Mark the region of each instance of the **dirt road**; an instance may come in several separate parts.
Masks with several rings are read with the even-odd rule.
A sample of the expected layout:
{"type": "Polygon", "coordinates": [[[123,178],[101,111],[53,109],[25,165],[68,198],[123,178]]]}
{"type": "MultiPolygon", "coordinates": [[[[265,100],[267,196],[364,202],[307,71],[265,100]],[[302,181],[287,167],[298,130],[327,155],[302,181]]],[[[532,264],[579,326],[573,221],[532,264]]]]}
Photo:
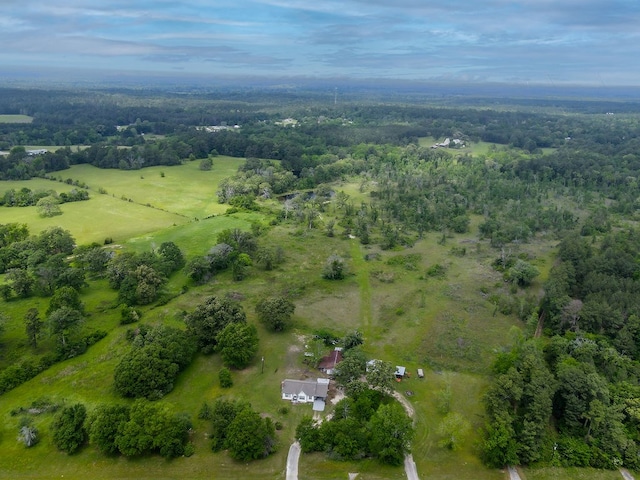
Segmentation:
{"type": "Polygon", "coordinates": [[[298,480],[298,466],[300,454],[300,445],[298,442],[294,442],[291,446],[288,453],[286,471],[286,480],[298,480]]]}

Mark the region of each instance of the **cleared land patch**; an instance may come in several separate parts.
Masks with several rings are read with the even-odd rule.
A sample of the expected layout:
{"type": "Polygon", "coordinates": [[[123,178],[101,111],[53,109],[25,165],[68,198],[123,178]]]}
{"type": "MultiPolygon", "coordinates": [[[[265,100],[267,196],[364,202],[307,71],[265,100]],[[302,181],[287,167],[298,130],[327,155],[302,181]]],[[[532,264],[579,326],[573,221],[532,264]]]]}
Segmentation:
{"type": "Polygon", "coordinates": [[[13,114],[0,114],[0,123],[30,123],[33,121],[33,117],[27,115],[13,114]]]}

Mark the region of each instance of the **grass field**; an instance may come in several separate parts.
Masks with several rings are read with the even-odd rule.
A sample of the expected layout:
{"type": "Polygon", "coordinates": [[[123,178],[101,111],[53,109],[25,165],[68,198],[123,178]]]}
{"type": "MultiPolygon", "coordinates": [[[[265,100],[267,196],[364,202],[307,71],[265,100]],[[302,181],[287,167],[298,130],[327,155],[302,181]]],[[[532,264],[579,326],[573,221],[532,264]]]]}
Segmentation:
{"type": "Polygon", "coordinates": [[[32,123],[33,117],[27,115],[11,114],[0,114],[0,123],[32,123]]]}
{"type": "MultiPolygon", "coordinates": [[[[229,157],[218,157],[213,170],[206,172],[198,169],[198,160],[173,167],[152,167],[138,171],[103,170],[89,165],[78,165],[54,174],[57,179],[73,179],[89,185],[91,197],[89,201],[62,204],[62,215],[50,218],[41,218],[34,207],[10,208],[0,208],[0,223],[20,222],[28,225],[33,234],[51,226],[59,226],[70,231],[80,245],[95,242],[102,243],[108,236],[118,243],[130,240],[133,245],[143,245],[147,249],[151,244],[171,240],[183,244],[188,253],[203,254],[213,243],[218,232],[226,228],[249,228],[250,220],[258,220],[261,216],[214,217],[201,222],[197,220],[224,213],[229,206],[218,204],[215,194],[219,181],[235,173],[242,160],[229,157]],[[106,194],[99,193],[100,188],[106,190],[106,194]]],[[[53,190],[66,193],[74,187],[65,183],[41,179],[33,179],[25,181],[0,181],[0,195],[10,189],[53,190]]]]}
{"type": "Polygon", "coordinates": [[[197,218],[201,219],[216,214],[222,213],[229,207],[218,203],[216,193],[217,186],[221,180],[234,174],[243,160],[230,157],[215,157],[212,171],[199,171],[199,160],[186,162],[182,165],[167,167],[151,167],[136,171],[127,171],[112,169],[99,169],[90,165],[76,165],[67,170],[55,173],[54,176],[76,180],[86,183],[92,191],[98,192],[100,188],[106,190],[107,194],[120,198],[124,197],[142,205],[150,205],[158,209],[185,216],[191,219],[197,218]]]}
{"type": "MultiPolygon", "coordinates": [[[[172,277],[165,290],[174,298],[164,305],[143,307],[143,322],[183,326],[182,315],[209,296],[231,294],[241,301],[250,322],[257,324],[261,343],[253,364],[245,370],[233,372],[234,386],[228,390],[219,389],[217,375],[222,363],[218,355],[200,356],[179,377],[173,391],[161,400],[175,410],[187,412],[195,423],[191,439],[196,449],[194,456],[167,461],[157,456],[130,460],[104,456],[91,446],[70,457],[55,450],[49,434],[50,414],[34,417],[42,439],[36,447],[25,449],[15,441],[19,418],[9,413],[43,396],[62,403],[84,402],[89,410],[101,402],[126,402],[113,391],[113,371],[121,355],[129,348],[124,336],[127,328],[118,324],[117,294],[102,280],[93,283],[81,293],[88,315],[83,331],[102,329],[110,333],[83,355],[54,366],[23,385],[2,395],[0,403],[0,478],[149,478],[283,479],[287,451],[301,417],[312,412],[310,405],[291,405],[280,398],[280,382],[285,378],[303,378],[317,375],[302,362],[304,349],[315,329],[326,328],[341,336],[356,329],[365,333],[365,354],[407,367],[412,376],[395,385],[415,408],[417,432],[411,449],[421,478],[489,480],[505,479],[504,471],[484,468],[478,457],[477,445],[483,420],[482,396],[487,386],[486,372],[495,352],[508,343],[510,328],[523,325],[515,317],[498,314],[488,295],[502,295],[505,281],[490,266],[497,253],[476,237],[479,218],[473,217],[471,233],[441,240],[441,234],[429,233],[409,249],[386,251],[340,235],[329,239],[321,228],[310,230],[290,223],[274,226],[258,239],[261,246],[283,246],[286,262],[269,272],[252,267],[248,278],[237,283],[227,271],[204,286],[193,286],[182,271],[172,277]],[[233,461],[227,454],[210,452],[207,422],[196,419],[201,405],[224,396],[249,400],[255,409],[283,423],[278,452],[269,458],[247,464],[233,461]],[[271,334],[257,323],[254,310],[257,299],[264,295],[287,294],[296,304],[294,329],[285,333],[271,334]],[[439,447],[437,429],[444,416],[437,410],[437,396],[445,387],[452,390],[451,411],[461,413],[473,426],[455,452],[439,447]],[[326,258],[335,253],[345,258],[350,272],[343,281],[327,281],[320,274],[326,258]],[[425,273],[435,264],[445,267],[443,277],[431,277],[425,273]],[[418,367],[425,371],[425,379],[415,378],[418,367]],[[452,248],[465,250],[464,256],[453,255],[452,248]],[[365,260],[365,254],[378,253],[378,259],[365,260]],[[415,262],[396,261],[413,254],[415,262]],[[289,406],[289,413],[281,413],[281,406],[289,406]]],[[[33,233],[55,224],[71,231],[79,243],[102,242],[108,235],[118,244],[112,248],[142,251],[172,240],[190,257],[204,254],[216,241],[217,233],[226,228],[249,229],[252,222],[269,220],[263,213],[222,214],[227,207],[214,201],[219,180],[235,172],[241,160],[219,157],[210,173],[199,171],[197,161],[174,167],[156,167],[135,171],[99,170],[83,164],[55,175],[84,182],[90,186],[91,200],[62,205],[63,214],[48,220],[38,217],[34,207],[0,209],[0,223],[26,222],[33,233]]],[[[374,461],[337,462],[315,453],[300,457],[300,479],[345,479],[349,473],[359,473],[358,479],[405,479],[402,467],[386,467],[374,461]]],[[[12,318],[1,338],[0,365],[5,366],[19,358],[36,354],[26,344],[21,320],[29,307],[46,310],[48,298],[0,301],[0,309],[12,318]]],[[[555,240],[542,238],[534,243],[517,247],[528,254],[542,273],[530,289],[538,293],[552,263],[555,240]]],[[[616,478],[608,472],[587,470],[525,469],[524,480],[616,478]]],[[[68,184],[39,179],[22,182],[0,182],[0,189],[19,188],[69,190],[68,184]]],[[[355,180],[335,187],[346,191],[356,203],[366,199],[369,188],[355,180]]],[[[321,219],[332,216],[331,206],[321,219]]]]}

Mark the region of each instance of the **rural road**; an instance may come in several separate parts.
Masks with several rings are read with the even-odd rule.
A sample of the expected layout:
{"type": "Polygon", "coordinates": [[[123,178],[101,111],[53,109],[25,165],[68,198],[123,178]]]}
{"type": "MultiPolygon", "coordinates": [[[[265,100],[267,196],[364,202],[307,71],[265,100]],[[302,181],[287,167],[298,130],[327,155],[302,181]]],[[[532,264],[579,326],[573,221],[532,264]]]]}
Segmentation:
{"type": "Polygon", "coordinates": [[[298,465],[300,454],[300,444],[296,441],[291,445],[288,453],[286,471],[286,480],[298,480],[298,465]]]}
{"type": "Polygon", "coordinates": [[[620,469],[620,472],[622,476],[625,480],[635,480],[633,476],[630,473],[630,472],[625,469],[620,469]]]}
{"type": "Polygon", "coordinates": [[[414,462],[412,454],[406,455],[404,461],[405,471],[408,480],[419,480],[419,479],[415,462],[414,462]]]}
{"type": "MultiPolygon", "coordinates": [[[[419,480],[417,469],[413,456],[410,453],[405,456],[404,464],[405,472],[408,480],[419,480]]],[[[394,391],[392,395],[396,399],[401,403],[408,416],[410,416],[412,419],[415,426],[415,411],[413,407],[410,403],[400,392],[394,391]]]]}
{"type": "Polygon", "coordinates": [[[509,466],[508,465],[508,469],[509,475],[511,480],[521,480],[521,478],[518,473],[515,467],[509,466]]]}

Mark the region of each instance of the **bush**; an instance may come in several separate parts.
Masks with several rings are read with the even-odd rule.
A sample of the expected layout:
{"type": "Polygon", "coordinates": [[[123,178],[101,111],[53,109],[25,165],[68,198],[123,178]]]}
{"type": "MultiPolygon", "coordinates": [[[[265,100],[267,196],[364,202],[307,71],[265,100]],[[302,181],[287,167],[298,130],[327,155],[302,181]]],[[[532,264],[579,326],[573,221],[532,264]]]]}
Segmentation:
{"type": "Polygon", "coordinates": [[[322,273],[322,277],[329,280],[339,280],[344,278],[346,273],[345,268],[345,262],[343,258],[337,255],[331,255],[326,261],[322,273]]]}
{"type": "Polygon", "coordinates": [[[65,407],[57,416],[51,426],[54,444],[60,450],[70,454],[74,453],[87,441],[87,433],[84,426],[86,418],[86,409],[83,404],[76,404],[69,407],[65,407]]]}
{"type": "Polygon", "coordinates": [[[212,169],[213,163],[211,159],[212,158],[206,158],[201,160],[199,165],[199,169],[203,171],[208,171],[212,169]]]}
{"type": "Polygon", "coordinates": [[[141,316],[141,311],[131,306],[123,305],[121,309],[121,315],[120,324],[123,325],[134,323],[140,320],[141,316]]]}
{"type": "Polygon", "coordinates": [[[198,414],[198,419],[205,420],[211,420],[212,418],[212,412],[211,408],[208,403],[204,402],[198,414]]]}
{"type": "Polygon", "coordinates": [[[223,367],[219,372],[219,379],[220,387],[223,388],[230,388],[233,384],[231,373],[229,369],[225,367],[223,367]]]}
{"type": "Polygon", "coordinates": [[[426,270],[426,276],[429,277],[436,277],[441,278],[445,276],[446,274],[446,267],[443,266],[439,264],[435,264],[431,266],[426,270]]]}

